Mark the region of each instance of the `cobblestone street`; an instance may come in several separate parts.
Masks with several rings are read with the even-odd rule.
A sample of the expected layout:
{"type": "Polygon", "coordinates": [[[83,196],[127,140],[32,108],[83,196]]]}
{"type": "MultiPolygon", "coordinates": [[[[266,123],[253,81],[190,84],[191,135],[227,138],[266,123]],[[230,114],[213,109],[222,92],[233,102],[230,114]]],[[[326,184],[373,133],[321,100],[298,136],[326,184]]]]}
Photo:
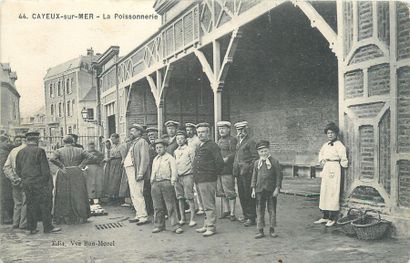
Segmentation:
{"type": "MultiPolygon", "coordinates": [[[[410,240],[400,239],[393,239],[371,242],[361,241],[347,237],[336,227],[329,229],[311,223],[320,216],[317,206],[317,199],[286,195],[280,195],[279,199],[277,239],[267,238],[254,240],[255,228],[245,228],[238,222],[231,222],[225,219],[217,221],[217,235],[206,239],[187,226],[183,226],[185,231],[181,236],[168,231],[157,234],[151,234],[152,224],[141,226],[129,223],[125,219],[132,216],[131,210],[127,208],[109,206],[105,207],[109,213],[107,216],[91,217],[88,224],[63,226],[63,232],[56,234],[39,234],[31,236],[20,230],[12,230],[10,226],[2,226],[0,230],[1,250],[1,259],[5,262],[44,262],[48,260],[52,262],[281,262],[348,262],[407,262],[410,258],[410,240]],[[115,223],[121,221],[122,227],[116,227],[109,229],[98,230],[95,225],[102,224],[115,223]],[[94,246],[85,242],[102,241],[105,246],[94,246]]],[[[202,217],[197,221],[202,224],[202,217]]]]}

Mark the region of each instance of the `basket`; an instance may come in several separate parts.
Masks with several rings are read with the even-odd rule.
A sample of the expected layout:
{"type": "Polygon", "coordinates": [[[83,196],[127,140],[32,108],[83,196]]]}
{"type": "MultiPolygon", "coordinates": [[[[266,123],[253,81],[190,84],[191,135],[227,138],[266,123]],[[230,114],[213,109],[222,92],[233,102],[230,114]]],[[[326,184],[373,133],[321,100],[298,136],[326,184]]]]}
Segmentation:
{"type": "Polygon", "coordinates": [[[380,213],[376,211],[370,210],[366,210],[363,215],[363,216],[356,220],[351,223],[356,233],[358,238],[364,240],[373,240],[380,239],[386,236],[387,232],[391,226],[391,222],[381,219],[380,213]],[[378,218],[371,216],[365,214],[370,211],[378,213],[378,218]]]}
{"type": "Polygon", "coordinates": [[[346,216],[341,218],[337,220],[337,225],[341,226],[342,231],[347,235],[353,236],[356,235],[356,232],[352,224],[351,223],[356,220],[362,217],[363,215],[362,211],[359,209],[354,208],[350,208],[347,213],[346,216]],[[350,213],[354,210],[358,211],[358,213],[350,213]]]}

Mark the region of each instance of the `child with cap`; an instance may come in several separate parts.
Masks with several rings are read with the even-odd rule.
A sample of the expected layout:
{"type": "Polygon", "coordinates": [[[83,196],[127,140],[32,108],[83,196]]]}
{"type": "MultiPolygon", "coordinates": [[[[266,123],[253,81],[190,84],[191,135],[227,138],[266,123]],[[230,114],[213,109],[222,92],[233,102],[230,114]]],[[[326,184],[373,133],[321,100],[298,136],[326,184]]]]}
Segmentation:
{"type": "Polygon", "coordinates": [[[196,223],[194,220],[195,213],[194,190],[194,180],[192,170],[192,165],[194,161],[195,155],[194,149],[188,146],[186,140],[186,135],[184,131],[178,131],[176,135],[176,140],[178,147],[174,152],[174,156],[175,156],[178,174],[178,178],[175,185],[176,196],[178,200],[181,219],[180,224],[185,224],[185,200],[187,200],[189,204],[191,216],[189,226],[192,227],[196,225],[196,223]]]}
{"type": "Polygon", "coordinates": [[[257,214],[257,224],[258,234],[255,236],[256,240],[265,236],[263,229],[265,225],[265,208],[266,206],[269,214],[270,237],[277,237],[274,228],[276,225],[276,213],[277,197],[281,187],[282,177],[282,173],[280,165],[278,161],[272,157],[269,148],[269,142],[265,140],[261,140],[256,145],[259,157],[259,159],[255,161],[253,171],[251,183],[252,193],[252,198],[256,198],[257,214]]]}
{"type": "Polygon", "coordinates": [[[158,155],[154,158],[152,166],[152,171],[150,180],[152,185],[151,189],[151,193],[153,201],[154,211],[154,226],[153,233],[158,233],[165,230],[165,208],[167,211],[170,223],[173,228],[173,232],[179,234],[183,232],[183,231],[178,222],[177,209],[174,186],[178,176],[176,164],[174,157],[166,151],[167,142],[162,139],[155,140],[156,151],[158,155]]]}

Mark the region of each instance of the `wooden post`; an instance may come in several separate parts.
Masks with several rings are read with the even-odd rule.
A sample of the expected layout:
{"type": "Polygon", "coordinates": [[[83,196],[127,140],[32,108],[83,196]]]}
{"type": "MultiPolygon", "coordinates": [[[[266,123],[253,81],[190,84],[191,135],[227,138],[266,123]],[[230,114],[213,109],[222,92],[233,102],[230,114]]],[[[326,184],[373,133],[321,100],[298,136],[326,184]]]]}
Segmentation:
{"type": "Polygon", "coordinates": [[[222,120],[222,88],[219,87],[219,86],[214,89],[214,87],[213,86],[214,102],[214,131],[215,141],[219,140],[218,139],[218,130],[217,125],[216,125],[218,121],[222,120]]]}
{"type": "Polygon", "coordinates": [[[160,99],[158,104],[157,105],[157,123],[159,138],[163,133],[163,125],[164,107],[164,100],[162,99],[160,99]]]}
{"type": "Polygon", "coordinates": [[[161,70],[157,70],[156,73],[156,83],[157,91],[156,89],[157,95],[155,96],[157,107],[157,121],[158,131],[158,135],[161,136],[163,131],[163,125],[164,105],[164,100],[161,95],[162,79],[162,74],[161,70]]]}
{"type": "Polygon", "coordinates": [[[220,70],[221,65],[220,52],[220,43],[218,40],[214,40],[213,43],[213,78],[214,79],[210,80],[214,96],[214,140],[217,141],[218,139],[218,133],[217,122],[221,120],[222,116],[222,88],[223,86],[219,84],[221,83],[218,78],[220,70]]]}

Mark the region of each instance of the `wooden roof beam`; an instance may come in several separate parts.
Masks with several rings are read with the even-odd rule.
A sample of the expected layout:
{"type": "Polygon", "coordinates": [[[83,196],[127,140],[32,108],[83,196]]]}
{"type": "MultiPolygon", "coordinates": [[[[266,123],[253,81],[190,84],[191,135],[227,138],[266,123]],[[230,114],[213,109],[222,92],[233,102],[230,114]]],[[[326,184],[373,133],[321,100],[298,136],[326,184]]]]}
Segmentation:
{"type": "Polygon", "coordinates": [[[292,1],[294,5],[299,7],[308,18],[311,22],[311,26],[318,29],[321,34],[325,37],[329,44],[329,48],[337,55],[341,52],[338,47],[337,42],[337,35],[327,22],[324,19],[308,1],[301,1],[295,0],[293,1],[292,1]]]}

